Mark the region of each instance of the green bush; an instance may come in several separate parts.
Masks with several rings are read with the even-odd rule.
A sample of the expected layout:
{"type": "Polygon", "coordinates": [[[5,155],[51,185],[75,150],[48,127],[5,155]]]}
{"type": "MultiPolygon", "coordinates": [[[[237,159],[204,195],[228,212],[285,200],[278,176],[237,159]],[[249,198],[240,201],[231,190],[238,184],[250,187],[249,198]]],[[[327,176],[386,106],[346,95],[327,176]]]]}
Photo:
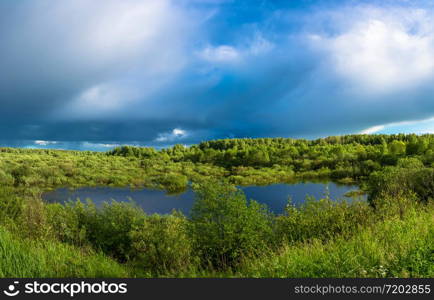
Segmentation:
{"type": "Polygon", "coordinates": [[[345,201],[341,202],[334,201],[328,198],[316,200],[312,197],[307,197],[305,202],[298,208],[289,203],[285,210],[285,215],[277,217],[276,226],[277,236],[287,242],[303,242],[314,238],[323,240],[327,240],[340,235],[348,236],[362,227],[367,226],[373,221],[373,210],[366,202],[359,202],[349,203],[345,201]]]}
{"type": "Polygon", "coordinates": [[[6,172],[5,171],[0,169],[0,186],[10,186],[14,184],[14,177],[10,174],[6,172]]]}
{"type": "Polygon", "coordinates": [[[41,199],[34,197],[26,199],[24,203],[22,211],[17,223],[19,224],[19,234],[25,238],[42,239],[48,238],[50,234],[50,228],[47,222],[47,217],[43,201],[41,199]]]}
{"type": "Polygon", "coordinates": [[[186,230],[188,221],[184,216],[177,214],[166,216],[156,215],[146,216],[144,212],[133,204],[113,202],[104,204],[102,208],[97,208],[90,200],[86,203],[78,202],[70,202],[65,205],[57,204],[50,204],[46,206],[48,222],[56,239],[77,246],[90,246],[97,250],[113,257],[122,262],[127,262],[135,268],[140,269],[143,274],[161,274],[165,272],[181,272],[194,265],[194,258],[192,254],[191,243],[186,230]]]}
{"type": "Polygon", "coordinates": [[[130,235],[132,242],[132,248],[130,258],[134,266],[143,270],[151,272],[151,274],[176,274],[180,272],[184,272],[196,265],[196,259],[192,251],[191,241],[187,233],[187,219],[183,216],[179,214],[175,214],[164,216],[155,214],[146,218],[142,223],[131,232],[130,235]]]}
{"type": "Polygon", "coordinates": [[[94,248],[100,250],[122,262],[128,261],[132,248],[132,242],[130,232],[142,223],[145,216],[144,212],[138,207],[129,203],[125,203],[112,201],[111,203],[104,203],[100,209],[96,209],[94,205],[87,205],[83,211],[82,219],[85,227],[87,240],[92,244],[94,248]]]}
{"type": "Polygon", "coordinates": [[[170,174],[165,174],[159,177],[158,176],[157,182],[163,186],[169,194],[174,194],[181,193],[185,191],[188,185],[188,178],[185,176],[180,174],[168,173],[170,174]]]}
{"type": "Polygon", "coordinates": [[[0,224],[4,225],[7,223],[14,222],[21,214],[23,209],[23,205],[24,199],[18,195],[16,189],[12,187],[0,187],[0,224]]]}
{"type": "Polygon", "coordinates": [[[59,240],[76,245],[80,245],[87,244],[92,246],[95,250],[100,251],[123,262],[127,261],[132,251],[132,242],[130,234],[133,230],[142,224],[146,216],[142,209],[131,203],[119,202],[104,203],[101,208],[97,208],[90,200],[86,204],[80,201],[68,203],[64,208],[58,205],[48,205],[48,218],[55,235],[59,240]]]}
{"type": "Polygon", "coordinates": [[[87,223],[84,219],[85,214],[84,212],[85,208],[83,203],[79,201],[73,203],[68,203],[64,205],[58,203],[46,205],[47,217],[47,221],[51,228],[53,235],[60,241],[74,245],[81,246],[89,244],[86,238],[87,223]]]}
{"type": "Polygon", "coordinates": [[[242,191],[224,183],[217,182],[215,183],[205,183],[195,187],[196,193],[196,199],[191,212],[191,218],[190,231],[193,241],[193,245],[195,249],[200,255],[204,264],[209,263],[215,267],[220,268],[230,266],[236,264],[243,256],[258,255],[267,249],[269,242],[272,238],[272,218],[265,206],[261,205],[254,201],[247,202],[245,195],[242,191]]]}
{"type": "Polygon", "coordinates": [[[394,197],[415,198],[422,202],[426,203],[433,199],[434,199],[434,168],[427,168],[413,167],[419,165],[412,163],[409,168],[407,164],[404,164],[405,167],[400,166],[396,167],[386,167],[382,172],[375,172],[370,176],[368,184],[369,196],[369,201],[373,204],[377,203],[386,196],[394,197]]]}

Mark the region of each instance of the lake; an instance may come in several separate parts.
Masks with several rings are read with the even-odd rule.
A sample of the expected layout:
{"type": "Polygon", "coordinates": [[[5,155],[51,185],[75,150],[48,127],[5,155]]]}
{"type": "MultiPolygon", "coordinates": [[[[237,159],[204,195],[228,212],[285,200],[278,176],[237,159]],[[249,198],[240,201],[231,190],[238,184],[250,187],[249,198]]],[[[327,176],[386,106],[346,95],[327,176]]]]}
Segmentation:
{"type": "MultiPolygon", "coordinates": [[[[188,215],[193,204],[194,200],[194,192],[190,189],[181,194],[175,195],[169,195],[164,191],[160,190],[146,189],[115,188],[109,187],[85,187],[72,190],[65,188],[61,188],[53,191],[47,192],[42,195],[43,199],[48,202],[53,203],[57,202],[64,203],[69,200],[75,200],[78,198],[81,200],[91,199],[98,206],[104,202],[112,199],[118,201],[127,201],[134,200],[146,213],[150,214],[154,213],[165,214],[169,213],[174,209],[180,210],[186,215],[188,215]]],[[[344,200],[349,201],[359,200],[366,201],[366,195],[351,198],[343,196],[350,191],[358,190],[358,187],[354,185],[340,185],[331,183],[308,183],[286,184],[275,184],[264,186],[254,186],[240,187],[246,195],[247,199],[253,199],[268,206],[272,212],[278,214],[282,213],[289,197],[291,197],[293,204],[298,206],[305,201],[306,196],[312,196],[318,199],[324,197],[327,189],[331,198],[338,201],[344,200]]]]}

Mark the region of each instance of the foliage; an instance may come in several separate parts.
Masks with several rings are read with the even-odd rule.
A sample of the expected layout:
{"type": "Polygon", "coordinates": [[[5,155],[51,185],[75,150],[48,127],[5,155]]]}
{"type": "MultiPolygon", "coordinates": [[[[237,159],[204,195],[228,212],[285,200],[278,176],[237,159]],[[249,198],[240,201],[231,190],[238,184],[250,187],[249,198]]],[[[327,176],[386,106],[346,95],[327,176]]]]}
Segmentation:
{"type": "Polygon", "coordinates": [[[132,204],[120,202],[104,203],[102,207],[98,210],[92,202],[84,203],[77,201],[78,202],[68,204],[64,207],[59,206],[58,204],[48,205],[50,213],[50,224],[58,238],[63,241],[76,245],[89,244],[95,249],[100,251],[123,262],[128,260],[132,251],[132,241],[130,232],[136,228],[143,222],[145,215],[141,209],[132,204]]]}
{"type": "Polygon", "coordinates": [[[144,271],[150,271],[151,274],[175,274],[196,267],[197,261],[196,257],[193,253],[190,239],[187,232],[188,220],[182,215],[177,213],[168,216],[154,215],[150,216],[143,220],[141,224],[130,232],[130,236],[132,241],[132,248],[131,261],[134,266],[144,271]]]}
{"type": "Polygon", "coordinates": [[[308,197],[301,207],[297,208],[289,203],[286,208],[286,214],[282,216],[278,216],[276,225],[279,238],[291,243],[296,242],[306,242],[312,239],[328,240],[338,236],[349,236],[362,227],[370,226],[374,222],[372,209],[366,202],[361,202],[349,203],[345,201],[341,202],[334,201],[327,197],[323,199],[318,200],[308,197]]]}
{"type": "Polygon", "coordinates": [[[316,277],[336,278],[347,277],[425,277],[432,278],[434,274],[434,259],[432,246],[434,242],[434,220],[432,216],[432,212],[422,209],[411,214],[400,220],[393,218],[380,222],[375,225],[362,228],[349,238],[338,236],[328,242],[315,239],[308,243],[285,245],[280,252],[260,259],[246,261],[236,273],[225,276],[248,277],[281,277],[285,278],[316,277]]]}
{"type": "Polygon", "coordinates": [[[370,176],[368,185],[369,195],[369,199],[374,205],[379,201],[386,197],[395,198],[397,199],[401,197],[408,198],[415,198],[426,203],[434,199],[434,168],[426,168],[418,161],[405,159],[407,160],[399,160],[397,167],[386,167],[383,171],[375,172],[370,176]]]}
{"type": "Polygon", "coordinates": [[[248,203],[243,192],[228,185],[218,182],[216,183],[206,183],[196,187],[196,192],[197,198],[192,209],[190,229],[195,250],[199,252],[203,259],[203,263],[211,263],[211,265],[218,267],[223,267],[230,266],[247,254],[258,254],[266,249],[267,245],[267,240],[272,234],[271,224],[272,220],[270,215],[266,208],[255,201],[251,201],[248,203]]]}

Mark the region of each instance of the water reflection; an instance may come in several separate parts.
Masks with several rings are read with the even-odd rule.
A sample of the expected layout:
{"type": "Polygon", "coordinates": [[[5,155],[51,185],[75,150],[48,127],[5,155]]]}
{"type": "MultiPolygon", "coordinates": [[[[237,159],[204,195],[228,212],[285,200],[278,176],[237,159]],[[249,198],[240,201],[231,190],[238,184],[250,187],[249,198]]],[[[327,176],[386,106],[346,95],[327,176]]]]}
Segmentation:
{"type": "MultiPolygon", "coordinates": [[[[145,212],[150,214],[155,213],[165,214],[169,213],[174,209],[179,210],[188,215],[193,204],[194,200],[194,192],[190,189],[181,194],[175,195],[168,195],[165,191],[148,189],[144,189],[134,190],[127,188],[95,187],[86,187],[73,190],[62,188],[49,192],[43,194],[43,199],[48,202],[56,202],[63,203],[69,200],[75,200],[78,198],[82,200],[91,199],[97,206],[112,199],[118,201],[130,201],[131,199],[141,207],[145,212]]],[[[354,197],[346,197],[345,194],[351,191],[358,190],[357,186],[339,185],[332,183],[300,183],[296,184],[276,184],[264,186],[254,186],[240,187],[246,195],[247,199],[254,199],[259,202],[267,205],[274,213],[281,214],[290,196],[293,204],[297,206],[305,201],[306,196],[312,196],[317,199],[322,198],[327,194],[333,199],[339,201],[344,199],[348,201],[359,200],[367,200],[365,195],[354,197]]]]}

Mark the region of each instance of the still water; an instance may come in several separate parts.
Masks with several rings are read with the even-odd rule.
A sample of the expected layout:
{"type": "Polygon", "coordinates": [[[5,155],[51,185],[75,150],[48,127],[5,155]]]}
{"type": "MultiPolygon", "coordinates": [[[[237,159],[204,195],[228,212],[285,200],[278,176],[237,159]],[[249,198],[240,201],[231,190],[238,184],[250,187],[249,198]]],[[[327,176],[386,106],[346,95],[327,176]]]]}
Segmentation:
{"type": "MultiPolygon", "coordinates": [[[[194,200],[194,192],[190,189],[181,194],[175,195],[168,195],[165,191],[148,189],[111,188],[111,187],[87,187],[71,190],[66,188],[62,188],[49,192],[43,194],[43,199],[48,202],[54,203],[55,202],[63,203],[69,200],[75,200],[78,198],[81,200],[91,199],[97,206],[106,201],[114,200],[119,201],[130,201],[131,199],[147,213],[150,214],[154,213],[165,214],[169,213],[174,209],[179,210],[188,215],[193,204],[194,200]]],[[[342,201],[366,200],[366,196],[359,196],[355,198],[350,198],[345,196],[346,192],[357,190],[359,187],[352,185],[338,185],[334,183],[299,183],[297,184],[276,184],[264,186],[253,186],[241,187],[248,199],[253,199],[268,206],[271,211],[277,214],[282,214],[289,197],[296,206],[304,202],[307,196],[312,196],[318,199],[323,198],[327,192],[333,200],[342,201]]]]}

